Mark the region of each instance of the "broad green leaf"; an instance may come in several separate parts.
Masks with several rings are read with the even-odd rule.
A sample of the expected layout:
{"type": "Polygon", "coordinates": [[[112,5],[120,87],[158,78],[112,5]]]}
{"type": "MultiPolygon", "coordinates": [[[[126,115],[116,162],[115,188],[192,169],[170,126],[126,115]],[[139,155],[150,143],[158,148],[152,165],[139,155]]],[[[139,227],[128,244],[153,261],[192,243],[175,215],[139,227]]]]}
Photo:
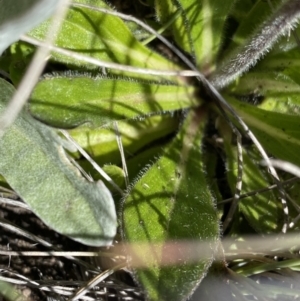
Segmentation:
{"type": "Polygon", "coordinates": [[[53,12],[59,0],[13,0],[15,1],[7,0],[1,0],[0,19],[0,55],[9,45],[18,40],[20,36],[28,31],[50,16],[53,12]]]}
{"type": "Polygon", "coordinates": [[[251,105],[241,102],[239,102],[230,97],[225,97],[231,104],[240,116],[253,132],[267,152],[280,159],[291,162],[297,165],[300,165],[299,151],[300,149],[300,121],[298,116],[263,110],[251,105]]]}
{"type": "Polygon", "coordinates": [[[189,86],[163,85],[155,83],[132,81],[120,78],[94,77],[82,74],[72,74],[55,77],[46,77],[38,83],[31,97],[30,111],[34,117],[54,127],[67,128],[72,128],[83,124],[87,124],[91,127],[98,127],[113,121],[128,119],[151,114],[187,108],[191,106],[199,105],[194,96],[195,87],[189,86]]]}
{"type": "MultiPolygon", "coordinates": [[[[110,245],[116,233],[117,222],[114,202],[110,193],[103,183],[91,183],[82,178],[77,170],[72,166],[58,141],[54,131],[36,121],[24,111],[16,121],[5,133],[0,142],[0,172],[5,178],[9,184],[31,208],[33,212],[37,215],[49,226],[58,232],[87,245],[97,246],[110,245]]],[[[1,91],[0,100],[1,110],[12,95],[15,88],[0,78],[1,91]]]]}
{"type": "MultiPolygon", "coordinates": [[[[274,233],[281,229],[282,217],[282,211],[281,204],[273,190],[258,194],[239,200],[238,206],[251,226],[259,233],[274,233]]],[[[251,146],[243,149],[243,168],[242,187],[241,194],[245,194],[251,192],[267,187],[272,183],[270,177],[263,173],[262,168],[259,167],[259,163],[260,157],[258,159],[251,146]]],[[[226,160],[227,170],[226,175],[231,189],[234,194],[235,188],[237,182],[238,164],[236,147],[231,144],[231,135],[224,134],[224,128],[227,126],[223,126],[221,130],[223,133],[226,156],[226,160]]]]}
{"type": "MultiPolygon", "coordinates": [[[[129,179],[133,180],[142,169],[154,159],[153,153],[161,152],[162,144],[168,141],[168,136],[173,134],[178,130],[179,122],[179,117],[169,115],[160,115],[148,117],[142,120],[132,120],[117,123],[118,127],[119,137],[121,139],[124,151],[124,156],[128,167],[129,179]],[[154,147],[155,151],[152,150],[154,147]]],[[[86,150],[98,165],[102,166],[107,164],[122,165],[120,152],[116,137],[116,133],[114,125],[110,127],[92,129],[83,127],[76,128],[68,131],[77,143],[86,150]]],[[[72,157],[76,158],[81,167],[95,179],[101,179],[99,173],[93,168],[89,162],[81,158],[80,152],[72,153],[72,157]]]]}
{"type": "Polygon", "coordinates": [[[155,146],[148,147],[144,150],[135,155],[127,160],[127,166],[129,174],[129,179],[132,180],[136,179],[139,175],[141,171],[146,169],[156,161],[157,159],[161,154],[163,150],[163,147],[167,145],[170,139],[165,138],[163,142],[156,144],[153,145],[155,146]]]}
{"type": "Polygon", "coordinates": [[[300,74],[295,65],[293,68],[288,68],[282,72],[266,73],[256,73],[256,77],[261,75],[261,81],[257,81],[251,72],[251,76],[253,80],[251,84],[251,78],[248,78],[248,75],[242,78],[243,81],[249,92],[252,88],[253,90],[252,96],[257,93],[262,100],[262,102],[257,106],[262,109],[299,116],[300,112],[300,99],[299,95],[300,87],[300,74]],[[248,82],[246,78],[250,79],[248,82]]]}
{"type": "Polygon", "coordinates": [[[164,1],[156,0],[156,11],[161,22],[165,23],[179,10],[181,15],[172,23],[171,27],[172,33],[179,46],[194,57],[198,68],[207,74],[213,71],[215,67],[216,59],[221,44],[224,31],[224,25],[234,1],[230,0],[223,0],[221,4],[219,0],[168,0],[164,1]]]}
{"type": "MultiPolygon", "coordinates": [[[[94,58],[109,62],[114,62],[137,67],[163,70],[180,69],[175,64],[144,46],[137,40],[122,20],[118,17],[103,13],[99,11],[87,8],[73,6],[70,9],[55,42],[56,46],[84,54],[94,58]]],[[[57,61],[81,67],[82,66],[92,69],[99,68],[90,64],[88,65],[71,57],[63,55],[57,53],[53,53],[53,58],[57,61]]],[[[32,31],[30,35],[40,40],[44,40],[50,21],[46,21],[32,31]]],[[[85,4],[101,8],[110,9],[110,7],[100,0],[76,0],[75,3],[85,4]]],[[[136,74],[131,74],[131,76],[136,76],[136,74]]],[[[138,75],[139,79],[143,76],[138,75]]],[[[148,78],[151,76],[144,76],[148,78]]]]}
{"type": "Polygon", "coordinates": [[[163,154],[138,180],[129,192],[124,201],[122,230],[125,241],[131,243],[134,256],[146,268],[136,269],[135,274],[136,278],[144,288],[150,300],[186,300],[205,275],[214,257],[219,238],[219,224],[211,193],[207,185],[201,162],[201,149],[200,145],[203,134],[204,116],[203,107],[196,111],[190,111],[182,128],[174,140],[166,149],[163,154]],[[187,262],[189,258],[180,247],[176,248],[176,241],[192,239],[202,243],[199,255],[199,261],[192,263],[187,262]],[[174,241],[174,253],[186,256],[178,266],[160,267],[164,260],[171,254],[164,253],[165,243],[174,241]],[[145,250],[143,246],[144,242],[150,247],[145,250]],[[157,248],[151,247],[157,243],[161,244],[157,248]]]}

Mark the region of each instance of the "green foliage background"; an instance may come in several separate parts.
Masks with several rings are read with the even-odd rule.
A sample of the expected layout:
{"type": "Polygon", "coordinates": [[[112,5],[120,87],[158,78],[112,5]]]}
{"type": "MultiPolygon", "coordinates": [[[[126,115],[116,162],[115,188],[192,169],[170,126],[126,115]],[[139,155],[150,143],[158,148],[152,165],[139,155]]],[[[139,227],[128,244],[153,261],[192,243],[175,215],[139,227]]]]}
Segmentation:
{"type": "MultiPolygon", "coordinates": [[[[288,259],[295,254],[290,250],[279,261],[277,255],[229,259],[222,243],[226,238],[244,239],[248,233],[258,237],[270,234],[280,234],[292,221],[294,225],[288,232],[297,232],[299,227],[297,216],[299,183],[239,199],[228,227],[226,221],[230,205],[224,205],[222,199],[243,195],[267,187],[274,182],[288,180],[291,176],[281,172],[277,181],[260,163],[263,155],[249,134],[253,133],[269,156],[299,165],[300,128],[299,115],[300,54],[298,36],[300,32],[297,22],[300,15],[300,1],[225,0],[203,1],[186,0],[147,1],[151,11],[155,12],[159,27],[164,28],[162,36],[156,36],[114,14],[111,6],[100,0],[76,0],[70,8],[54,45],[94,59],[107,68],[101,70],[96,65],[57,51],[52,52],[47,68],[37,84],[23,113],[1,139],[0,146],[1,161],[0,172],[8,183],[43,221],[57,231],[87,245],[100,246],[110,245],[117,230],[125,242],[133,246],[127,258],[133,258],[130,267],[137,283],[143,287],[149,300],[186,300],[199,287],[199,295],[206,300],[216,300],[215,287],[225,281],[226,297],[248,300],[252,295],[262,300],[270,300],[287,293],[287,289],[276,291],[273,283],[259,284],[247,277],[257,273],[276,270],[280,275],[284,275],[279,262],[286,261],[286,268],[297,270],[300,263],[289,265],[288,259]],[[68,143],[62,139],[59,129],[65,129],[107,174],[119,185],[118,189],[97,173],[79,151],[62,150],[68,143]],[[69,157],[74,158],[81,167],[99,183],[88,183],[70,162],[69,157]],[[164,266],[168,252],[175,252],[178,256],[177,265],[164,266]],[[120,64],[150,71],[138,74],[111,64],[120,64]],[[182,247],[181,241],[200,243],[202,249],[182,247]],[[175,55],[169,55],[169,44],[164,43],[164,37],[175,42],[175,55]],[[119,146],[115,138],[118,132],[124,148],[124,158],[119,155],[119,146]],[[186,69],[193,71],[193,77],[183,77],[178,73],[186,69]],[[128,179],[123,163],[127,161],[128,179]],[[262,261],[267,261],[270,267],[263,267],[262,261]],[[282,199],[282,190],[289,202],[282,199]],[[174,75],[163,73],[172,70],[174,75]],[[148,45],[145,41],[155,39],[148,45]],[[241,119],[249,128],[244,128],[241,119]]],[[[2,106],[6,103],[19,83],[35,49],[33,45],[20,41],[10,46],[0,58],[0,67],[9,74],[11,83],[1,78],[2,106]]],[[[43,41],[51,23],[48,19],[28,33],[30,37],[43,41]]],[[[290,295],[296,296],[300,288],[296,288],[290,295]]],[[[144,22],[153,25],[153,20],[145,18],[144,22]]]]}

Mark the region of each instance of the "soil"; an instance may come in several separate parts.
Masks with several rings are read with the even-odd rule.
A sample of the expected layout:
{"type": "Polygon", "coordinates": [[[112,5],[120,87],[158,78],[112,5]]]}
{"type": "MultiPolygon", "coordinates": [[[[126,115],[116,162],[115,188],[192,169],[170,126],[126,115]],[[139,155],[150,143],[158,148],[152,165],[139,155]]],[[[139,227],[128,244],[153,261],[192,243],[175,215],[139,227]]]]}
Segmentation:
{"type": "MultiPolygon", "coordinates": [[[[103,271],[108,268],[114,265],[113,261],[108,258],[98,258],[95,260],[85,257],[80,258],[83,264],[64,257],[46,256],[48,257],[26,256],[8,256],[0,255],[0,265],[1,277],[10,278],[18,281],[25,280],[26,285],[17,285],[15,286],[25,300],[29,301],[54,300],[67,300],[81,288],[85,286],[88,282],[103,271]],[[68,296],[52,291],[55,286],[63,286],[65,291],[72,289],[68,296]],[[89,267],[84,266],[85,262],[89,267]]],[[[48,251],[52,250],[73,251],[94,251],[94,249],[84,246],[61,235],[50,229],[38,218],[30,211],[22,208],[4,204],[0,204],[0,221],[1,225],[0,248],[1,251],[48,251]],[[13,225],[44,240],[53,246],[48,248],[33,240],[17,233],[17,230],[8,230],[4,224],[9,225],[13,225]]],[[[109,301],[118,300],[144,300],[141,290],[134,285],[129,273],[121,270],[104,280],[94,289],[85,295],[91,297],[89,300],[105,300],[109,301]]],[[[106,252],[110,250],[105,249],[106,252]]]]}

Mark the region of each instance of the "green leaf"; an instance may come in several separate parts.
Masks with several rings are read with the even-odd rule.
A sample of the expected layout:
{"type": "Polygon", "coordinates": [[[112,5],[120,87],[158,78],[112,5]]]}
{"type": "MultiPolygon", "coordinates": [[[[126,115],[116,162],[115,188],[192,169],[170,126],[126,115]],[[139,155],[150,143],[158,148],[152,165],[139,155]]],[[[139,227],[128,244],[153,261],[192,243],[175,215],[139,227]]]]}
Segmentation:
{"type": "Polygon", "coordinates": [[[166,23],[172,15],[174,15],[178,10],[181,12],[179,17],[172,23],[171,28],[173,34],[178,45],[194,57],[198,68],[203,70],[208,74],[215,69],[216,57],[220,48],[224,29],[224,25],[234,1],[230,0],[223,0],[221,5],[219,0],[168,0],[164,1],[156,0],[156,10],[160,21],[166,23]]]}
{"type": "Polygon", "coordinates": [[[140,177],[135,185],[130,189],[124,202],[123,215],[123,236],[126,241],[134,244],[131,248],[141,264],[148,268],[142,269],[136,269],[135,274],[136,278],[142,285],[151,300],[186,300],[205,275],[213,259],[219,237],[219,224],[212,196],[206,182],[201,162],[201,150],[200,145],[203,134],[204,116],[203,107],[196,111],[190,111],[182,128],[174,140],[166,149],[160,159],[140,177]],[[189,258],[180,247],[176,248],[176,241],[183,239],[189,239],[202,242],[199,261],[192,263],[186,262],[189,258]],[[174,253],[186,255],[179,266],[160,267],[164,259],[170,255],[164,252],[164,246],[169,241],[174,241],[174,253]],[[162,243],[161,247],[155,248],[150,247],[156,243],[162,243]],[[149,248],[145,250],[141,243],[149,244],[149,248]]]}
{"type": "MultiPolygon", "coordinates": [[[[71,164],[65,154],[54,131],[44,126],[30,117],[27,113],[23,112],[16,121],[5,133],[0,142],[0,172],[5,178],[9,184],[31,208],[33,212],[41,218],[45,223],[56,231],[84,244],[95,246],[109,245],[116,234],[117,223],[114,202],[110,193],[102,182],[94,183],[87,182],[71,164]]],[[[14,88],[4,80],[0,79],[1,90],[0,101],[2,111],[5,104],[12,96],[14,88]]]]}
{"type": "Polygon", "coordinates": [[[0,57],[0,69],[10,74],[10,79],[14,85],[14,86],[18,86],[22,78],[26,71],[28,66],[32,59],[35,49],[27,44],[20,41],[12,44],[0,57]]]}
{"type": "Polygon", "coordinates": [[[125,190],[126,189],[125,182],[125,178],[124,171],[119,167],[115,165],[108,165],[108,164],[103,166],[103,170],[107,173],[106,174],[110,176],[113,180],[120,188],[125,190]]]}
{"type": "Polygon", "coordinates": [[[297,165],[300,165],[299,151],[300,147],[300,127],[299,116],[285,114],[263,110],[245,103],[236,101],[236,100],[230,97],[226,97],[226,98],[234,108],[240,116],[253,132],[267,152],[280,159],[291,162],[297,165]]]}
{"type": "MultiPolygon", "coordinates": [[[[148,148],[148,146],[156,140],[161,139],[177,130],[179,125],[179,119],[174,116],[164,114],[148,117],[142,120],[137,120],[121,121],[117,123],[118,131],[124,150],[126,159],[143,149],[148,148]]],[[[110,163],[118,165],[121,163],[121,158],[116,136],[116,130],[113,124],[109,127],[92,129],[88,127],[79,127],[68,131],[70,134],[78,144],[86,150],[97,162],[101,162],[100,165],[110,163]]]]}
{"type": "Polygon", "coordinates": [[[267,63],[260,63],[250,72],[241,77],[235,84],[228,87],[229,93],[240,99],[245,100],[256,105],[262,109],[295,115],[299,114],[300,108],[300,101],[299,97],[300,87],[300,74],[297,66],[300,65],[300,57],[298,53],[299,59],[295,53],[294,58],[290,57],[291,53],[283,53],[282,56],[278,55],[275,56],[271,59],[267,59],[267,63]]]}
{"type": "Polygon", "coordinates": [[[266,56],[264,60],[261,61],[256,65],[255,70],[266,72],[266,71],[271,72],[284,72],[285,70],[294,69],[296,69],[297,72],[300,65],[300,53],[299,48],[293,48],[288,51],[287,51],[283,49],[280,53],[278,50],[272,51],[266,56]]]}
{"type": "Polygon", "coordinates": [[[239,79],[236,86],[232,90],[233,93],[241,95],[249,95],[249,94],[261,96],[289,96],[300,92],[300,85],[292,78],[283,73],[275,72],[277,73],[265,72],[249,72],[243,76],[239,79]]]}
{"type": "Polygon", "coordinates": [[[281,113],[295,115],[299,116],[300,112],[300,95],[298,94],[293,94],[291,93],[290,95],[265,97],[263,101],[258,107],[265,110],[270,111],[280,112],[281,113]]]}
{"type": "Polygon", "coordinates": [[[8,46],[14,42],[19,39],[19,37],[50,16],[53,12],[59,0],[13,0],[15,1],[7,0],[1,0],[0,19],[0,55],[8,46]]]}
{"type": "Polygon", "coordinates": [[[72,128],[83,124],[87,124],[91,127],[98,127],[116,120],[123,120],[156,113],[187,108],[193,106],[199,105],[194,96],[195,87],[189,86],[162,85],[155,83],[131,81],[121,78],[93,77],[82,74],[72,74],[55,77],[46,77],[38,83],[31,97],[30,111],[34,117],[54,127],[67,128],[72,128]]]}
{"type": "Polygon", "coordinates": [[[159,157],[163,150],[163,147],[166,146],[169,139],[164,139],[164,141],[160,143],[154,144],[154,146],[150,147],[148,147],[144,150],[135,155],[127,160],[127,166],[130,180],[137,178],[141,171],[146,169],[156,161],[158,157],[159,157]]]}
{"type": "MultiPolygon", "coordinates": [[[[99,59],[108,62],[112,62],[144,68],[149,68],[163,70],[180,69],[175,64],[159,55],[143,45],[137,40],[122,20],[118,17],[103,13],[99,11],[87,8],[72,6],[69,11],[56,40],[55,45],[59,47],[64,48],[87,55],[93,58],[99,59]]],[[[88,65],[71,57],[63,55],[57,53],[53,53],[53,58],[57,61],[81,67],[83,66],[90,69],[98,68],[93,65],[88,65]]],[[[36,39],[43,40],[48,29],[50,21],[46,21],[32,31],[30,35],[36,39]]],[[[110,10],[110,7],[100,0],[76,0],[75,3],[85,4],[100,8],[104,8],[110,10]]],[[[154,78],[156,77],[144,76],[147,78],[154,78]]],[[[136,76],[136,74],[131,74],[131,76],[136,76]]],[[[141,79],[141,74],[137,76],[141,79]]]]}

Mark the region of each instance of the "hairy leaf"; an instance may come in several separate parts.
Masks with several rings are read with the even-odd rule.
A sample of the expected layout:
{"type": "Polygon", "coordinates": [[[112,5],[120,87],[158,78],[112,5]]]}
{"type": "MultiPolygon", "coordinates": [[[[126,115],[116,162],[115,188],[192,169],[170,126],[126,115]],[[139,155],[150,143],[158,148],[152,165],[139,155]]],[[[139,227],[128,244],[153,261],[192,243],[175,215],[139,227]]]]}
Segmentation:
{"type": "Polygon", "coordinates": [[[226,86],[238,77],[249,70],[252,67],[266,54],[281,37],[289,33],[292,27],[297,23],[300,16],[300,6],[298,0],[284,1],[281,6],[272,14],[270,18],[263,22],[263,24],[257,28],[255,32],[249,36],[241,48],[239,48],[234,51],[222,61],[222,63],[211,79],[213,85],[219,89],[226,86]]]}
{"type": "MultiPolygon", "coordinates": [[[[58,232],[68,236],[73,239],[87,245],[97,246],[110,245],[116,233],[117,222],[114,202],[110,193],[103,183],[91,183],[82,178],[77,170],[72,166],[58,141],[54,131],[34,120],[24,111],[7,131],[0,141],[0,172],[10,185],[41,219],[49,226],[58,232]]],[[[1,92],[0,97],[2,110],[14,91],[13,87],[0,78],[1,92]]]]}
{"type": "Polygon", "coordinates": [[[151,114],[187,108],[198,104],[194,97],[194,87],[188,86],[163,85],[155,83],[129,81],[121,78],[117,79],[104,77],[93,77],[82,74],[69,74],[71,75],[45,78],[39,82],[34,91],[31,98],[30,111],[34,117],[54,127],[67,128],[72,128],[83,124],[87,124],[91,127],[98,127],[113,121],[128,119],[151,114]]]}
{"type": "Polygon", "coordinates": [[[236,5],[232,13],[232,16],[238,23],[237,27],[234,33],[226,50],[226,53],[229,53],[237,49],[237,47],[242,46],[253,32],[254,28],[261,26],[264,21],[274,12],[274,9],[278,7],[280,0],[264,1],[261,0],[253,2],[255,1],[242,0],[244,1],[237,1],[236,5]]]}
{"type": "Polygon", "coordinates": [[[132,248],[133,252],[133,258],[137,259],[145,268],[135,270],[136,279],[142,284],[151,300],[184,300],[189,296],[205,275],[214,257],[214,253],[219,237],[219,225],[216,212],[213,203],[213,199],[206,182],[201,162],[201,150],[200,145],[203,134],[204,115],[201,107],[197,112],[190,111],[182,128],[174,140],[166,149],[160,159],[143,174],[129,192],[124,202],[123,215],[123,235],[125,240],[130,243],[135,243],[132,248]],[[190,239],[201,242],[201,252],[195,250],[198,259],[193,263],[188,263],[189,255],[184,253],[184,247],[176,246],[176,242],[183,239],[190,239]],[[182,256],[182,262],[177,266],[162,267],[164,260],[171,256],[166,246],[169,241],[174,241],[173,252],[182,256]],[[150,247],[143,249],[142,243],[146,243],[150,247]],[[155,248],[156,243],[161,244],[155,248]]]}
{"type": "MultiPolygon", "coordinates": [[[[91,57],[108,62],[116,62],[122,64],[145,68],[149,68],[163,70],[178,69],[179,67],[143,45],[137,40],[122,20],[118,17],[107,14],[90,8],[79,7],[75,4],[85,4],[110,10],[112,9],[103,1],[99,0],[76,0],[73,7],[71,7],[64,22],[56,40],[55,45],[59,47],[64,48],[88,55],[91,57]]],[[[88,65],[71,57],[55,53],[53,53],[53,58],[57,61],[78,66],[84,66],[90,69],[95,69],[96,67],[90,64],[88,65]]],[[[50,21],[46,21],[33,30],[30,35],[40,40],[44,40],[50,21]]],[[[129,74],[133,77],[137,74],[129,74]]],[[[148,78],[151,76],[144,76],[148,78]]]]}

